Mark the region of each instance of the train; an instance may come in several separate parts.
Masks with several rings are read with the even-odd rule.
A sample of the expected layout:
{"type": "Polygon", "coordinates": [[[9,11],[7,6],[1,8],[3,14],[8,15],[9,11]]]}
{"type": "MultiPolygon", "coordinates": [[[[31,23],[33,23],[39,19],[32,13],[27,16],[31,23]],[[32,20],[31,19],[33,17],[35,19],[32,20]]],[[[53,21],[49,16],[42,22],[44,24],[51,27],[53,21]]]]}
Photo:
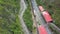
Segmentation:
{"type": "Polygon", "coordinates": [[[53,22],[53,20],[48,11],[43,8],[43,6],[39,6],[39,9],[42,14],[43,17],[47,23],[49,23],[53,22]]]}
{"type": "Polygon", "coordinates": [[[41,26],[38,26],[38,34],[48,34],[48,33],[44,26],[43,25],[39,25],[41,26]]]}

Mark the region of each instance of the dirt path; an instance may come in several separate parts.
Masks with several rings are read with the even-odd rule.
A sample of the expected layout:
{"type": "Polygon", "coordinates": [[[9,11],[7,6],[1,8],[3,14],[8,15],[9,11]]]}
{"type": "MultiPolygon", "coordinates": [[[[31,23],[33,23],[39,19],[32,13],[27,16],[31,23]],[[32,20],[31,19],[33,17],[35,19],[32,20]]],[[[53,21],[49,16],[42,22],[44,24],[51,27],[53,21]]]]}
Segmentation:
{"type": "Polygon", "coordinates": [[[25,24],[24,20],[23,19],[23,14],[27,8],[26,4],[25,4],[24,0],[21,0],[20,3],[20,8],[21,6],[20,12],[19,16],[18,14],[22,27],[24,32],[24,34],[30,34],[29,30],[28,30],[26,25],[25,24]]]}

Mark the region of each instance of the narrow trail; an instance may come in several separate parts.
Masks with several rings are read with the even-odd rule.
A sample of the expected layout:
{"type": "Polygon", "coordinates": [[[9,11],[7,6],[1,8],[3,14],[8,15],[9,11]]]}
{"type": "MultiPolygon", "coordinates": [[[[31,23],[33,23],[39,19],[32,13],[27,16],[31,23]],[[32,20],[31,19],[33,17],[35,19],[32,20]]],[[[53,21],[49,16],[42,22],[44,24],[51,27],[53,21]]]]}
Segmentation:
{"type": "Polygon", "coordinates": [[[27,8],[26,4],[25,4],[24,0],[20,0],[20,6],[21,8],[18,16],[20,20],[21,24],[21,25],[23,29],[24,34],[30,34],[30,33],[26,25],[25,24],[24,20],[23,19],[23,15],[25,11],[27,8]]]}

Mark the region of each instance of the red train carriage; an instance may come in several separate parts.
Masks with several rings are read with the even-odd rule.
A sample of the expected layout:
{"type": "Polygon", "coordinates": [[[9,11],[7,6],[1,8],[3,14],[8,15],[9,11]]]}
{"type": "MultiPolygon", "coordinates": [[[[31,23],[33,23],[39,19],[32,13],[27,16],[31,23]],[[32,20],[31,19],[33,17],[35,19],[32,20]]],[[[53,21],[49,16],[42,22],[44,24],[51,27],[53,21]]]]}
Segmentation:
{"type": "Polygon", "coordinates": [[[38,28],[38,30],[39,34],[48,34],[48,33],[45,28],[44,26],[40,25],[38,28]]]}
{"type": "Polygon", "coordinates": [[[45,9],[41,6],[39,6],[39,8],[46,22],[49,23],[53,21],[53,20],[47,10],[46,12],[45,9]]]}

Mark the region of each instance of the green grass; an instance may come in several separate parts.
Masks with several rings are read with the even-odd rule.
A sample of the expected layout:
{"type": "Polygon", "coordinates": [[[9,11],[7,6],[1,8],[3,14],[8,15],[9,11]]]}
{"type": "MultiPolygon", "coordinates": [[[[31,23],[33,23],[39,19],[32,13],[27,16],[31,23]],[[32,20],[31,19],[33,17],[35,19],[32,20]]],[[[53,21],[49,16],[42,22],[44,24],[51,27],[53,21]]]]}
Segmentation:
{"type": "Polygon", "coordinates": [[[18,15],[20,7],[20,3],[19,5],[20,1],[21,0],[0,0],[0,34],[23,34],[22,28],[18,17],[17,15],[18,15]]]}
{"type": "Polygon", "coordinates": [[[27,10],[26,8],[24,15],[23,16],[23,17],[26,24],[29,30],[32,31],[32,27],[33,23],[32,18],[31,10],[31,6],[29,0],[26,0],[28,4],[27,10]]]}
{"type": "Polygon", "coordinates": [[[56,9],[55,8],[54,13],[52,16],[55,22],[54,24],[56,24],[60,29],[60,9],[56,9]]]}

